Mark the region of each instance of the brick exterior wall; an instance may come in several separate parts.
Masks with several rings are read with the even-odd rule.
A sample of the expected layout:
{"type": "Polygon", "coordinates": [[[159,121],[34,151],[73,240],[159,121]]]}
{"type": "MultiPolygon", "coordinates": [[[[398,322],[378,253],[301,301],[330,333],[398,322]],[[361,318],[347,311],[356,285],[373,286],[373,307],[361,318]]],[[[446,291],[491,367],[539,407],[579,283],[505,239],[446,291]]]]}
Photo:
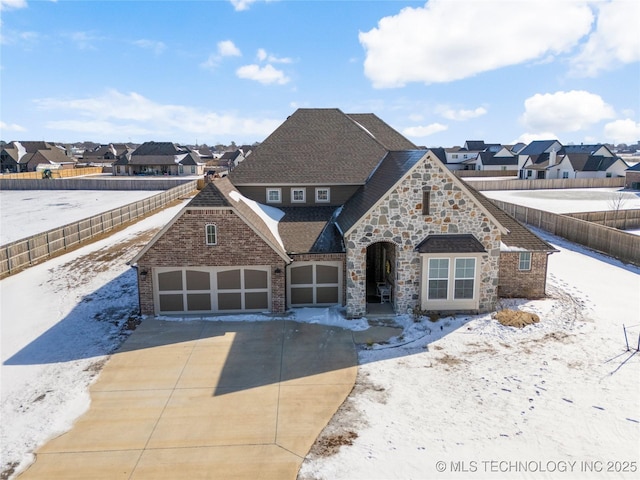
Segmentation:
{"type": "Polygon", "coordinates": [[[286,262],[274,250],[231,210],[225,209],[210,209],[204,210],[188,209],[181,216],[165,233],[138,261],[138,277],[140,308],[141,314],[154,315],[152,267],[218,266],[238,266],[267,265],[271,266],[271,296],[272,300],[271,311],[275,313],[282,313],[286,310],[285,295],[285,270],[286,262]],[[215,224],[217,228],[217,245],[211,246],[205,244],[205,228],[206,224],[215,224]],[[139,273],[143,271],[149,272],[143,280],[139,273]],[[278,274],[275,269],[281,269],[278,274]]]}
{"type": "Polygon", "coordinates": [[[627,171],[626,173],[625,188],[631,189],[633,183],[640,183],[640,172],[632,171],[627,171]]]}
{"type": "Polygon", "coordinates": [[[545,291],[547,268],[547,252],[532,252],[531,257],[531,269],[527,271],[519,270],[519,252],[501,252],[500,257],[500,265],[498,295],[502,297],[523,298],[541,298],[545,296],[545,291]]]}
{"type": "Polygon", "coordinates": [[[391,191],[377,207],[352,229],[345,241],[347,258],[346,306],[348,318],[357,318],[366,315],[366,255],[367,247],[377,242],[388,242],[396,246],[390,276],[396,280],[392,283],[394,310],[400,314],[420,306],[421,272],[421,255],[415,251],[416,246],[431,234],[471,233],[481,242],[488,254],[483,256],[478,263],[478,278],[480,283],[479,302],[479,312],[491,311],[497,303],[500,233],[497,226],[491,222],[485,213],[452,180],[449,173],[427,159],[421,162],[398,187],[391,191]],[[423,187],[431,187],[429,215],[423,215],[422,208],[423,187]]]}

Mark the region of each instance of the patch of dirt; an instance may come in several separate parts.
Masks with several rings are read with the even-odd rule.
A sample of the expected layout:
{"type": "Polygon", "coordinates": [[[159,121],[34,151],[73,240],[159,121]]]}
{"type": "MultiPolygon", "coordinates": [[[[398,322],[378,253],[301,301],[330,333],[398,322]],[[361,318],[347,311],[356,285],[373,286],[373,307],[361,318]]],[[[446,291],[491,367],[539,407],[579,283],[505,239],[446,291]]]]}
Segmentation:
{"type": "Polygon", "coordinates": [[[357,430],[368,425],[360,412],[354,405],[354,398],[365,395],[372,400],[382,404],[386,403],[388,394],[385,388],[371,382],[368,373],[359,372],[353,389],[327,425],[320,434],[311,448],[308,457],[311,459],[336,455],[342,446],[350,446],[358,436],[357,430]]]}
{"type": "Polygon", "coordinates": [[[439,363],[450,366],[454,366],[458,365],[462,363],[466,363],[466,360],[462,360],[446,353],[443,355],[445,356],[435,359],[439,363]]]}
{"type": "Polygon", "coordinates": [[[8,480],[15,472],[15,471],[19,464],[18,462],[11,462],[5,465],[0,473],[0,480],[8,480]]]}
{"type": "Polygon", "coordinates": [[[493,318],[499,321],[502,325],[511,327],[522,328],[528,325],[539,323],[540,319],[537,314],[518,310],[504,309],[493,315],[493,318]]]}

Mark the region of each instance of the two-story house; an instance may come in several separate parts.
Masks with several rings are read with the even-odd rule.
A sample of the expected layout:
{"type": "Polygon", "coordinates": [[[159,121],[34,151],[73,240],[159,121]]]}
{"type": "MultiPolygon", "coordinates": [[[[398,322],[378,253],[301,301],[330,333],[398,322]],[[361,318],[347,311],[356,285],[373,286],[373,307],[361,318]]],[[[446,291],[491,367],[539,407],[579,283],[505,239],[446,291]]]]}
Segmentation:
{"type": "Polygon", "coordinates": [[[337,109],[298,109],[227,177],[209,183],[132,261],[138,272],[141,313],[146,314],[200,315],[239,312],[282,312],[292,307],[345,305],[348,318],[366,316],[372,303],[387,302],[394,313],[405,313],[412,310],[486,312],[494,308],[499,296],[544,296],[547,256],[553,249],[455,176],[432,151],[420,149],[373,114],[346,114],[337,109]]]}

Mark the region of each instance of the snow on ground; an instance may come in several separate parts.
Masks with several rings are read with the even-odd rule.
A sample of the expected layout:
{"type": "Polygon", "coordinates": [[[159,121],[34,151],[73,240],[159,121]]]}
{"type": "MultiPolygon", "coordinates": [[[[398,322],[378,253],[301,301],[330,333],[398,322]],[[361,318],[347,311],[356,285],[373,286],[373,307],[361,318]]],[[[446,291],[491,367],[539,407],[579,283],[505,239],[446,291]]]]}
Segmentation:
{"type": "MultiPolygon", "coordinates": [[[[626,350],[622,324],[628,325],[630,343],[636,345],[640,331],[640,271],[540,231],[536,232],[561,251],[550,256],[547,300],[503,300],[502,305],[538,313],[541,322],[521,329],[502,326],[488,315],[446,317],[433,320],[405,315],[396,318],[405,331],[387,344],[363,348],[359,353],[360,365],[355,389],[323,433],[344,444],[335,455],[312,452],[304,462],[300,479],[516,478],[635,478],[639,466],[640,424],[640,355],[626,350]],[[622,473],[602,472],[608,468],[622,473]]],[[[53,436],[67,430],[90,405],[88,389],[111,352],[126,338],[125,325],[138,309],[135,273],[126,263],[182,206],[177,206],[148,218],[104,240],[36,266],[0,281],[1,317],[1,394],[0,413],[1,473],[25,468],[32,459],[32,452],[53,436]]],[[[295,310],[293,317],[299,321],[334,325],[360,330],[367,328],[366,320],[346,321],[341,308],[295,310]]],[[[212,318],[216,320],[256,321],[271,318],[260,314],[212,318]]]]}
{"type": "Polygon", "coordinates": [[[434,322],[423,318],[406,330],[400,346],[393,343],[362,350],[356,389],[323,433],[335,439],[350,439],[333,457],[311,453],[302,465],[300,479],[517,478],[637,478],[640,461],[640,353],[626,350],[623,324],[630,328],[628,341],[637,348],[640,332],[640,271],[540,231],[536,232],[561,251],[550,256],[547,300],[502,300],[503,306],[515,307],[539,314],[541,322],[521,329],[502,326],[489,315],[448,317],[434,322]]]}
{"type": "Polygon", "coordinates": [[[486,197],[528,207],[555,213],[569,213],[612,210],[616,204],[622,209],[640,209],[640,193],[627,191],[617,188],[587,188],[585,189],[560,189],[538,190],[512,190],[486,191],[482,192],[486,197]]]}
{"type": "Polygon", "coordinates": [[[0,195],[0,245],[2,245],[70,223],[153,196],[162,192],[158,191],[113,191],[51,190],[19,190],[11,191],[1,190],[0,195]],[[65,223],[60,222],[61,217],[65,218],[65,223]]]}

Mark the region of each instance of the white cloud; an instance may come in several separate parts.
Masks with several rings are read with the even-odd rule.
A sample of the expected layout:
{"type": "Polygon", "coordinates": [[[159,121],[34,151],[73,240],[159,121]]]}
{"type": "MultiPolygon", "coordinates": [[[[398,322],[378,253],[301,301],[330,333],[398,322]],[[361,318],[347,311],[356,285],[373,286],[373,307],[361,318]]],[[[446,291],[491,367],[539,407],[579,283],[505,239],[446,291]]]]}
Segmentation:
{"type": "Polygon", "coordinates": [[[617,144],[622,143],[634,143],[640,140],[640,123],[637,122],[631,119],[625,119],[623,120],[618,120],[608,123],[604,127],[604,135],[606,140],[617,144]]]}
{"type": "Polygon", "coordinates": [[[69,33],[63,35],[73,41],[80,50],[95,50],[94,41],[102,39],[96,36],[89,32],[81,31],[78,31],[69,33]]]}
{"type": "Polygon", "coordinates": [[[609,2],[602,2],[597,4],[599,14],[595,31],[591,34],[587,42],[576,57],[572,59],[572,75],[592,77],[603,71],[612,69],[622,64],[626,64],[640,61],[640,43],[638,35],[637,24],[640,17],[640,3],[636,0],[613,0],[609,2]]]}
{"type": "Polygon", "coordinates": [[[67,131],[69,138],[77,137],[84,138],[88,135],[97,140],[112,141],[136,136],[139,141],[149,140],[188,141],[197,138],[212,138],[217,141],[223,136],[250,141],[262,139],[276,128],[282,121],[278,119],[252,119],[229,113],[218,113],[187,106],[157,103],[135,92],[123,93],[116,90],[109,90],[102,95],[91,98],[45,98],[34,101],[39,109],[49,111],[48,116],[61,115],[66,118],[48,121],[45,126],[49,129],[67,131]]]}
{"type": "Polygon", "coordinates": [[[279,63],[288,64],[293,62],[292,58],[284,57],[277,57],[273,55],[268,53],[264,48],[260,48],[257,53],[257,59],[262,62],[275,63],[279,63]]]}
{"type": "Polygon", "coordinates": [[[537,133],[524,133],[509,143],[514,144],[522,142],[523,143],[528,144],[533,141],[540,140],[553,140],[558,139],[557,135],[551,132],[541,132],[537,133]]]}
{"type": "MultiPolygon", "coordinates": [[[[236,11],[244,11],[249,9],[251,5],[261,0],[229,0],[230,2],[233,6],[236,11]]],[[[262,1],[269,2],[274,0],[264,0],[262,1]]]]}
{"type": "Polygon", "coordinates": [[[251,64],[239,68],[236,73],[239,78],[254,80],[266,85],[267,84],[276,84],[283,85],[289,82],[290,78],[285,75],[281,70],[278,70],[269,64],[263,67],[255,64],[251,64]]]}
{"type": "Polygon", "coordinates": [[[9,124],[2,121],[0,121],[0,131],[2,132],[6,131],[17,132],[23,132],[27,130],[23,127],[17,124],[9,124]]]}
{"type": "Polygon", "coordinates": [[[26,0],[0,0],[0,11],[2,10],[15,9],[23,8],[27,7],[27,3],[26,0]]]}
{"type": "Polygon", "coordinates": [[[360,32],[359,39],[366,52],[364,67],[366,75],[376,88],[400,87],[411,82],[435,83],[452,81],[473,76],[479,73],[567,52],[574,48],[579,40],[589,33],[594,17],[587,0],[567,0],[473,1],[431,0],[423,7],[402,9],[397,15],[382,18],[376,27],[367,32],[360,32]]]}
{"type": "Polygon", "coordinates": [[[218,54],[223,57],[234,56],[242,56],[241,52],[236,46],[233,41],[229,40],[224,40],[217,43],[218,50],[218,54]]]}
{"type": "Polygon", "coordinates": [[[483,107],[479,107],[473,110],[463,109],[456,110],[451,108],[447,106],[440,106],[435,109],[440,115],[447,119],[457,121],[464,121],[482,116],[486,114],[487,110],[483,107]]]}
{"type": "Polygon", "coordinates": [[[406,136],[418,138],[426,137],[447,130],[448,126],[438,123],[434,123],[429,125],[423,126],[419,126],[409,127],[404,129],[402,133],[406,136]]]}
{"type": "Polygon", "coordinates": [[[614,109],[603,100],[599,95],[584,91],[573,90],[568,92],[561,91],[551,94],[536,94],[524,101],[525,111],[521,118],[522,123],[527,127],[535,131],[550,131],[573,132],[584,129],[603,120],[615,117],[614,109]]]}
{"type": "Polygon", "coordinates": [[[133,44],[141,48],[152,50],[156,54],[154,55],[159,55],[163,53],[166,48],[166,46],[163,42],[159,41],[155,41],[146,39],[141,39],[133,42],[133,44]]]}
{"type": "Polygon", "coordinates": [[[235,56],[239,57],[243,55],[242,54],[238,47],[230,40],[226,40],[218,42],[217,47],[217,52],[214,54],[210,54],[208,58],[200,64],[200,67],[211,70],[215,69],[221,62],[224,57],[231,57],[235,56]]]}

